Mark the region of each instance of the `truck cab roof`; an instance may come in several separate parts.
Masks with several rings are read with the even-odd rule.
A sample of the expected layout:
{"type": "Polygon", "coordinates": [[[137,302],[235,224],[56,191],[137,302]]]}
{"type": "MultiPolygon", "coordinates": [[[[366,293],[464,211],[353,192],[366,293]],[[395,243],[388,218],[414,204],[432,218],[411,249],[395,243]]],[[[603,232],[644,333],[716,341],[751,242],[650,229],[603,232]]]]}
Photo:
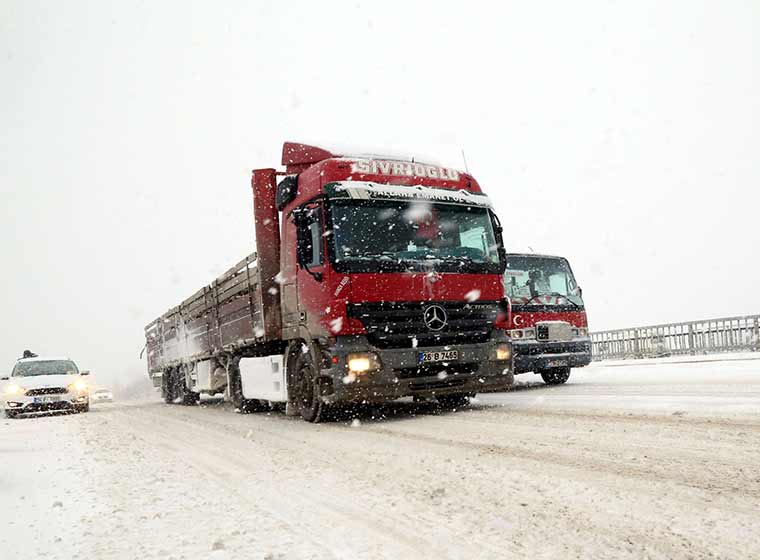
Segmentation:
{"type": "Polygon", "coordinates": [[[323,187],[329,183],[348,181],[401,186],[420,186],[477,193],[481,193],[480,186],[470,174],[459,170],[425,162],[414,161],[414,158],[403,158],[391,156],[346,156],[308,145],[286,142],[283,147],[283,155],[282,164],[286,166],[286,174],[298,176],[298,191],[294,199],[290,201],[289,207],[297,206],[323,193],[323,187]]]}

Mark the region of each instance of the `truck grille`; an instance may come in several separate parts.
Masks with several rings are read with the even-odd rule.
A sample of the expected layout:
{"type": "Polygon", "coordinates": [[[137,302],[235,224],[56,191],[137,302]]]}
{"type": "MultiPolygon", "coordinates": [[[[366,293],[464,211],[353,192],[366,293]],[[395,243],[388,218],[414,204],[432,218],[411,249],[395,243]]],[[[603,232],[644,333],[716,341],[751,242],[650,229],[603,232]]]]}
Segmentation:
{"type": "Polygon", "coordinates": [[[37,396],[46,395],[65,394],[67,391],[67,389],[62,387],[51,387],[49,388],[45,388],[31,389],[26,391],[26,396],[37,396]]]}
{"type": "Polygon", "coordinates": [[[420,347],[480,343],[488,341],[499,311],[499,304],[495,301],[480,301],[472,303],[457,301],[455,302],[388,302],[356,303],[347,305],[348,317],[360,320],[365,328],[369,342],[380,348],[410,348],[415,346],[420,347]],[[446,324],[438,330],[432,330],[426,325],[424,315],[426,309],[431,306],[440,306],[446,313],[446,324]]]}
{"type": "Polygon", "coordinates": [[[569,323],[562,321],[549,321],[545,322],[540,322],[536,323],[536,339],[540,341],[567,341],[572,339],[572,327],[569,323]]]}

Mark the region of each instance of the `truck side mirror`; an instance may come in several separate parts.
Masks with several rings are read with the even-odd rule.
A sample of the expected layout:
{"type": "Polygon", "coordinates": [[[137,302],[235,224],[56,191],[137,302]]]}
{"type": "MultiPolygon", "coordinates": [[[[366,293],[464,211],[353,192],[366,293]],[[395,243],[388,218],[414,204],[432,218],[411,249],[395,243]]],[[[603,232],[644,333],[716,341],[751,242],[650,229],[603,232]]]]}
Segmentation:
{"type": "MultiPolygon", "coordinates": [[[[312,271],[310,267],[313,266],[314,252],[312,233],[310,226],[315,223],[313,218],[306,212],[298,212],[293,214],[296,227],[296,257],[298,265],[309,274],[318,282],[322,282],[324,275],[320,272],[312,271]]],[[[317,248],[321,254],[321,248],[317,247],[317,248]]]]}
{"type": "Polygon", "coordinates": [[[5,381],[6,381],[10,379],[9,376],[2,376],[4,377],[0,377],[0,380],[5,381]]]}
{"type": "Polygon", "coordinates": [[[80,371],[80,375],[83,376],[85,376],[90,375],[90,371],[84,370],[86,371],[80,371]]]}
{"type": "Polygon", "coordinates": [[[275,197],[275,203],[278,211],[282,211],[284,207],[296,197],[297,193],[298,175],[288,175],[277,186],[275,197]]]}

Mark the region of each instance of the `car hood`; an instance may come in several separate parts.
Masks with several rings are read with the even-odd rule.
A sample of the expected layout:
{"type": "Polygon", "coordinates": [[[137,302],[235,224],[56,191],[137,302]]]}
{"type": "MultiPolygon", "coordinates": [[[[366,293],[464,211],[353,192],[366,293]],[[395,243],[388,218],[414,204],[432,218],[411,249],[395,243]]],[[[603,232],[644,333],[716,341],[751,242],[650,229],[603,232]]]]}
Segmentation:
{"type": "Polygon", "coordinates": [[[26,389],[34,389],[50,387],[65,387],[83,378],[78,375],[41,375],[39,376],[17,377],[11,377],[5,384],[16,384],[26,389]]]}

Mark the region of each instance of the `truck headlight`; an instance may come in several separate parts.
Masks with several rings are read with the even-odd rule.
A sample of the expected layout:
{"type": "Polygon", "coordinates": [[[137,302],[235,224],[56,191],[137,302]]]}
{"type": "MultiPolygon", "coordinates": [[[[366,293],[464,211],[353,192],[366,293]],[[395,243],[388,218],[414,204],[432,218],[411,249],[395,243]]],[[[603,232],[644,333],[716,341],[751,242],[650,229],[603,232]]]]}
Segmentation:
{"type": "Polygon", "coordinates": [[[535,328],[526,328],[524,329],[515,329],[510,331],[510,337],[517,340],[524,339],[528,339],[535,338],[535,328]]]}
{"type": "Polygon", "coordinates": [[[16,384],[11,384],[5,387],[5,393],[9,395],[19,395],[24,394],[26,390],[22,387],[16,384]]]}
{"type": "Polygon", "coordinates": [[[496,361],[506,361],[510,359],[512,354],[511,347],[507,344],[501,344],[496,347],[496,361]]]}
{"type": "Polygon", "coordinates": [[[362,353],[352,353],[348,354],[347,361],[348,368],[351,373],[358,374],[364,373],[375,370],[380,369],[380,361],[376,354],[369,352],[364,352],[362,353]]]}

